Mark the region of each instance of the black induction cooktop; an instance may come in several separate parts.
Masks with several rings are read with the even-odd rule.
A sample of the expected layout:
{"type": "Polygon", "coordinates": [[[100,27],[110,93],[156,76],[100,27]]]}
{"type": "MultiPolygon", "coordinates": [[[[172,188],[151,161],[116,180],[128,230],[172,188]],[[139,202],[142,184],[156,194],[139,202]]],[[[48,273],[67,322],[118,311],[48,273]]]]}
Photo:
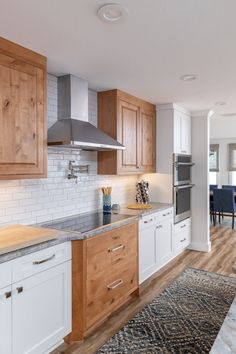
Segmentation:
{"type": "Polygon", "coordinates": [[[115,213],[110,213],[96,212],[94,213],[87,213],[74,216],[62,219],[55,220],[51,222],[44,224],[43,227],[47,227],[56,229],[60,230],[71,231],[75,231],[83,233],[96,229],[100,227],[132,217],[132,215],[119,214],[115,213]]]}

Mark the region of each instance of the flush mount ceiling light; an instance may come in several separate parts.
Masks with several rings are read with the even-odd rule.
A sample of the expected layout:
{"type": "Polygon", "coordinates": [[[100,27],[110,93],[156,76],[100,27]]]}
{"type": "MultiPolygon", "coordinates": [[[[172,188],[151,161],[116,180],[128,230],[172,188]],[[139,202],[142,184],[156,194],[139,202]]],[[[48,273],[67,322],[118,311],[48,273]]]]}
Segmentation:
{"type": "Polygon", "coordinates": [[[196,75],[192,74],[184,74],[186,75],[182,75],[180,78],[181,80],[186,81],[191,81],[196,80],[197,76],[196,78],[196,75]]]}
{"type": "Polygon", "coordinates": [[[100,7],[97,12],[98,17],[103,21],[107,22],[108,23],[117,23],[122,21],[125,17],[127,13],[127,10],[122,5],[115,3],[106,4],[100,7]]]}
{"type": "Polygon", "coordinates": [[[226,104],[227,103],[223,101],[222,101],[215,102],[215,105],[218,106],[225,106],[226,104]]]}

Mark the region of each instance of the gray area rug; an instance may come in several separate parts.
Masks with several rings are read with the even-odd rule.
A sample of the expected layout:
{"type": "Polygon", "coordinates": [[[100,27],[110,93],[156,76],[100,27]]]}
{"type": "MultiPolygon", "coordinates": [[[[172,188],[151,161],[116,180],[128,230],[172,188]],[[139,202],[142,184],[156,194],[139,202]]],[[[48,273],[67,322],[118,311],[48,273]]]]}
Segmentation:
{"type": "Polygon", "coordinates": [[[232,302],[236,294],[236,278],[227,277],[219,274],[204,271],[191,268],[187,268],[180,276],[155,299],[140,312],[125,326],[101,347],[97,354],[111,353],[122,354],[139,354],[143,353],[148,354],[165,354],[169,353],[180,354],[190,354],[194,353],[201,354],[209,353],[232,302]]]}

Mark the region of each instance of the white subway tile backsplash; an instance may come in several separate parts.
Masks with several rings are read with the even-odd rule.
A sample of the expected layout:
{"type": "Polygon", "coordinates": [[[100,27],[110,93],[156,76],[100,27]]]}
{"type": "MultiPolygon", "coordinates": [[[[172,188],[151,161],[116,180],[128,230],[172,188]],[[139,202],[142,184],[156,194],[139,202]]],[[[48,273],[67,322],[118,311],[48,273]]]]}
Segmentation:
{"type": "MultiPolygon", "coordinates": [[[[135,201],[135,186],[137,177],[133,176],[103,176],[97,175],[97,152],[92,152],[68,150],[58,148],[48,148],[48,176],[46,179],[14,180],[0,181],[0,226],[14,223],[29,224],[44,222],[78,213],[95,210],[102,207],[102,196],[100,190],[101,186],[105,185],[109,185],[113,187],[112,202],[123,204],[135,201]],[[78,163],[83,164],[89,164],[89,175],[79,175],[76,185],[74,180],[67,180],[69,160],[74,160],[78,163]]],[[[49,73],[48,78],[48,125],[49,127],[57,121],[57,78],[49,73]]],[[[95,91],[89,90],[89,105],[88,110],[89,116],[89,120],[92,124],[97,125],[97,95],[95,91]]]]}

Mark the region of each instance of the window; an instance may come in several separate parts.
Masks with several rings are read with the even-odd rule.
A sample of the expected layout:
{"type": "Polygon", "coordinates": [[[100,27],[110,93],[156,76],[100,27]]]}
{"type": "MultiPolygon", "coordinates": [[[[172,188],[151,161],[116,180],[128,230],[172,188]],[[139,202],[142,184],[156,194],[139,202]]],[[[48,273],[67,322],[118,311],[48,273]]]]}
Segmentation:
{"type": "Polygon", "coordinates": [[[217,185],[218,183],[218,173],[216,172],[209,172],[209,184],[212,185],[217,185]]]}
{"type": "Polygon", "coordinates": [[[236,185],[236,144],[229,144],[228,147],[228,160],[229,178],[229,183],[233,185],[236,185]]]}
{"type": "Polygon", "coordinates": [[[209,165],[209,168],[210,172],[219,172],[219,144],[211,144],[210,147],[209,165]]]}

